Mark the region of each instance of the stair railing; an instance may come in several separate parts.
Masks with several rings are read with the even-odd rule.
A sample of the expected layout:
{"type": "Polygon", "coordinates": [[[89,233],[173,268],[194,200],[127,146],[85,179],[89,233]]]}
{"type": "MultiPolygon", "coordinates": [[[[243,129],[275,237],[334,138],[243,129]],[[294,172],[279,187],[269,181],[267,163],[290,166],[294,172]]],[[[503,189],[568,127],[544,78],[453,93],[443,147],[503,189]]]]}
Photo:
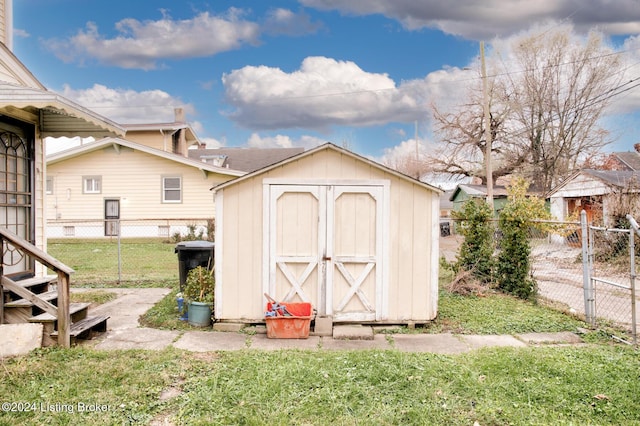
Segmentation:
{"type": "Polygon", "coordinates": [[[75,271],[26,240],[5,228],[0,227],[0,250],[8,243],[55,272],[57,276],[57,306],[50,303],[38,297],[38,295],[23,287],[4,275],[3,270],[3,252],[0,256],[0,324],[4,315],[3,309],[4,299],[3,290],[8,290],[28,300],[46,312],[56,317],[58,325],[58,345],[65,348],[70,348],[70,332],[71,324],[69,291],[70,275],[75,271]]]}

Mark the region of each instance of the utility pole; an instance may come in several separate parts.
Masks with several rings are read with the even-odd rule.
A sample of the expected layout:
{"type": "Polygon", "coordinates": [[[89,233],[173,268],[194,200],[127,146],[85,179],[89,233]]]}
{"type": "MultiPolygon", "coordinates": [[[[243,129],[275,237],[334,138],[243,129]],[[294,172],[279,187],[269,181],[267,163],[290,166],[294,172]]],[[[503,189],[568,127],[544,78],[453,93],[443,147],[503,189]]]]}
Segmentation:
{"type": "Polygon", "coordinates": [[[492,212],[494,211],[493,180],[493,175],[491,154],[492,150],[492,136],[488,86],[486,70],[484,44],[481,40],[480,45],[481,67],[483,94],[483,101],[484,119],[485,123],[484,127],[485,141],[485,160],[486,176],[487,196],[486,200],[490,207],[492,212]]]}

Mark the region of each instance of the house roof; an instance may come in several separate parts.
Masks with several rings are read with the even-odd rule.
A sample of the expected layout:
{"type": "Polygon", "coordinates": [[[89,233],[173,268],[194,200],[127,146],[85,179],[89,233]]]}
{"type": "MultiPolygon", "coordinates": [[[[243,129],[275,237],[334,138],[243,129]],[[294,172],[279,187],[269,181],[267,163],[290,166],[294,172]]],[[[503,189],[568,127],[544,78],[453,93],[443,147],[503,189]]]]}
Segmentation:
{"type": "Polygon", "coordinates": [[[429,190],[434,191],[439,194],[443,192],[440,188],[420,181],[410,176],[404,174],[374,161],[343,148],[339,147],[332,143],[327,143],[303,152],[266,167],[254,171],[232,180],[215,186],[211,189],[216,191],[254,177],[260,174],[265,173],[277,167],[281,167],[305,157],[313,155],[316,153],[327,150],[332,150],[348,156],[368,164],[378,169],[395,176],[403,180],[408,181],[429,190]]]}
{"type": "Polygon", "coordinates": [[[8,50],[6,46],[0,43],[0,111],[9,116],[40,123],[40,137],[47,137],[73,136],[88,137],[124,136],[124,129],[114,122],[74,102],[46,89],[20,61],[8,50]]]}
{"type": "Polygon", "coordinates": [[[619,188],[624,188],[630,186],[634,181],[636,186],[640,185],[640,170],[633,171],[629,170],[619,171],[586,169],[582,169],[576,171],[554,188],[547,193],[546,197],[549,198],[561,190],[578,176],[582,174],[598,180],[609,186],[619,188]]]}
{"type": "Polygon", "coordinates": [[[640,171],[640,153],[633,151],[627,152],[616,152],[612,154],[623,164],[631,170],[640,171]]]}
{"type": "Polygon", "coordinates": [[[21,118],[31,118],[40,120],[40,137],[59,137],[63,136],[72,137],[76,136],[89,137],[122,136],[125,132],[121,126],[63,97],[52,92],[0,82],[0,109],[4,111],[9,115],[21,118]]]}
{"type": "Polygon", "coordinates": [[[216,166],[191,159],[182,156],[157,149],[141,144],[129,141],[124,139],[108,137],[92,142],[87,143],[73,148],[55,153],[46,157],[47,164],[53,164],[110,146],[113,146],[117,151],[121,147],[125,147],[169,160],[199,169],[204,173],[214,173],[237,177],[244,175],[246,172],[216,166]]]}
{"type": "Polygon", "coordinates": [[[279,162],[293,156],[304,152],[304,148],[239,148],[228,148],[206,149],[201,148],[188,150],[188,156],[194,160],[203,161],[217,157],[223,157],[224,162],[220,165],[230,168],[247,172],[252,172],[279,162]]]}
{"type": "MultiPolygon", "coordinates": [[[[461,191],[472,197],[482,198],[487,196],[487,186],[485,185],[459,184],[454,190],[451,194],[449,200],[453,201],[461,191]]],[[[493,186],[493,194],[494,198],[506,198],[508,195],[506,187],[502,186],[493,186]]]]}

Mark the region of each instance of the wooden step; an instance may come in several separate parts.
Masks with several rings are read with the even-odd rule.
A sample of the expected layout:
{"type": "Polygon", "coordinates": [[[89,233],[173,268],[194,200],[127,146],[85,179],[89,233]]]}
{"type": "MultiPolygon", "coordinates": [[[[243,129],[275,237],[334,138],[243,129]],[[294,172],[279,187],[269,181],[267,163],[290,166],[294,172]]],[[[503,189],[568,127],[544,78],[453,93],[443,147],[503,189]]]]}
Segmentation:
{"type": "MultiPolygon", "coordinates": [[[[69,307],[69,311],[71,316],[72,323],[79,321],[87,317],[87,311],[90,303],[71,303],[69,307]]],[[[42,313],[42,314],[29,318],[29,322],[52,323],[57,321],[56,317],[48,313],[42,313]]]]}
{"type": "MultiPolygon", "coordinates": [[[[23,323],[28,322],[30,318],[43,312],[41,308],[35,305],[30,301],[26,299],[19,299],[17,300],[5,303],[3,312],[4,316],[4,322],[9,324],[14,323],[23,323]]],[[[38,294],[39,298],[55,305],[57,300],[57,291],[53,290],[46,293],[38,294]]]]}
{"type": "MultiPolygon", "coordinates": [[[[92,331],[99,332],[105,332],[107,329],[107,320],[111,317],[107,316],[93,316],[91,317],[87,317],[72,324],[70,330],[70,336],[74,338],[86,338],[90,336],[92,331]]],[[[51,338],[57,338],[58,332],[56,331],[51,333],[51,338]]]]}
{"type": "MultiPolygon", "coordinates": [[[[45,293],[49,291],[49,286],[57,281],[57,275],[48,275],[41,277],[34,277],[23,279],[17,280],[16,283],[25,288],[29,289],[32,293],[37,294],[45,293]]],[[[10,300],[16,300],[21,297],[16,295],[10,291],[6,292],[10,300]]]]}
{"type": "MultiPolygon", "coordinates": [[[[17,308],[30,307],[35,305],[27,299],[18,299],[13,301],[5,303],[4,306],[6,308],[11,308],[15,307],[17,308]]],[[[43,293],[38,294],[38,298],[50,302],[57,300],[57,290],[50,290],[49,292],[43,293]]]]}

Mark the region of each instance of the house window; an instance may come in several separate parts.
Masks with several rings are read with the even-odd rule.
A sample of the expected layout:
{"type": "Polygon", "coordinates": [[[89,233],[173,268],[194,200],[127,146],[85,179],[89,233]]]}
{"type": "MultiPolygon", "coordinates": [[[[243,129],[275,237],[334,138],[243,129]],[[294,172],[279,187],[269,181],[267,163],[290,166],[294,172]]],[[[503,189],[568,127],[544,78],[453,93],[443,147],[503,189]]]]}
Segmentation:
{"type": "Polygon", "coordinates": [[[162,203],[180,203],[182,194],[181,187],[182,180],[181,177],[162,177],[162,203]]]}
{"type": "Polygon", "coordinates": [[[101,176],[84,176],[83,179],[83,193],[90,194],[96,194],[101,193],[101,176]]]}
{"type": "Polygon", "coordinates": [[[46,193],[49,194],[53,194],[54,188],[54,180],[52,176],[47,176],[46,181],[46,193]]]}
{"type": "Polygon", "coordinates": [[[158,237],[169,237],[170,229],[170,227],[168,226],[164,226],[160,225],[159,227],[158,225],[158,237]]]}

